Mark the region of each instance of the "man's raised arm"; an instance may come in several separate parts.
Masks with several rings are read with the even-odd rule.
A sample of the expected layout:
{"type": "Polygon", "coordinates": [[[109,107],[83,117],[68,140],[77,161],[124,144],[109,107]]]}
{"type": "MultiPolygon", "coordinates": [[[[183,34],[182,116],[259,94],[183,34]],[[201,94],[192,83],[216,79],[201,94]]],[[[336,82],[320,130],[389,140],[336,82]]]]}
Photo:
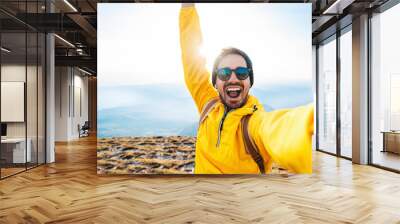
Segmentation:
{"type": "Polygon", "coordinates": [[[218,96],[210,81],[210,74],[206,68],[206,62],[204,57],[200,55],[199,48],[202,43],[202,36],[200,27],[199,18],[193,3],[183,3],[181,8],[179,21],[180,35],[180,40],[182,55],[182,61],[183,65],[185,82],[195,102],[199,112],[201,112],[202,108],[210,99],[218,96]]]}
{"type": "Polygon", "coordinates": [[[256,144],[259,148],[262,154],[268,153],[266,157],[271,159],[280,166],[292,172],[299,173],[312,173],[312,137],[314,130],[314,108],[312,104],[291,109],[272,111],[274,112],[265,112],[257,114],[253,121],[250,121],[250,131],[254,138],[256,144]]]}

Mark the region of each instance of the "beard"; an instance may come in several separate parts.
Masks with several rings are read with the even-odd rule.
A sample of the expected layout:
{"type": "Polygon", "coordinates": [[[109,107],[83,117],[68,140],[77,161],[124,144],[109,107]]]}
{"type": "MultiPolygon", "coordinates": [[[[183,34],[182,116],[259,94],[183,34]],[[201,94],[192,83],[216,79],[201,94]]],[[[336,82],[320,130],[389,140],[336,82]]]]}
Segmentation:
{"type": "Polygon", "coordinates": [[[248,97],[248,88],[246,93],[243,84],[239,82],[235,82],[237,83],[225,83],[223,87],[222,91],[219,91],[219,97],[224,105],[230,110],[231,109],[235,109],[244,106],[247,101],[248,97]],[[238,89],[238,91],[229,91],[230,88],[238,89]]]}
{"type": "Polygon", "coordinates": [[[243,99],[242,99],[240,103],[236,105],[237,104],[233,105],[225,101],[224,97],[221,96],[221,94],[219,94],[219,97],[222,102],[228,109],[228,110],[235,109],[242,107],[246,104],[248,97],[248,93],[247,96],[243,99]]]}

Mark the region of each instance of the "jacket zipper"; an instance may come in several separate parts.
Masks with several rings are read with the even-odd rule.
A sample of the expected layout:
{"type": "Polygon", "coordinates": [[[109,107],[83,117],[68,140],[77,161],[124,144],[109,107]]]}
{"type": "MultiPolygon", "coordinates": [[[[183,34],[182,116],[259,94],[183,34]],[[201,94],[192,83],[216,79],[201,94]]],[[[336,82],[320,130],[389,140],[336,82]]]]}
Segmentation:
{"type": "Polygon", "coordinates": [[[218,136],[217,143],[216,147],[219,147],[221,139],[221,134],[223,126],[223,124],[227,115],[227,114],[231,111],[227,109],[225,105],[224,109],[224,113],[219,125],[218,136]]]}

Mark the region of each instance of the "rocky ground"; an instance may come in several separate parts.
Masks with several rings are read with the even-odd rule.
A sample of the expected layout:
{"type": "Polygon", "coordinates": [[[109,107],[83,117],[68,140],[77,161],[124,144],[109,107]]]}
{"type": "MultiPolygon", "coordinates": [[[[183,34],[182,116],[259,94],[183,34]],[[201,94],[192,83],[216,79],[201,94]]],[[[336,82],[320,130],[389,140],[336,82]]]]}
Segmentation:
{"type": "MultiPolygon", "coordinates": [[[[98,139],[97,144],[97,170],[98,174],[192,174],[194,170],[195,146],[196,137],[180,136],[171,136],[169,137],[159,136],[153,137],[124,137],[102,138],[98,139]]],[[[286,174],[287,172],[273,165],[272,173],[277,174],[286,174]]]]}
{"type": "Polygon", "coordinates": [[[165,137],[158,136],[154,137],[124,137],[104,138],[98,139],[97,148],[97,172],[100,174],[188,174],[193,173],[194,168],[195,146],[195,137],[177,136],[165,137]]]}

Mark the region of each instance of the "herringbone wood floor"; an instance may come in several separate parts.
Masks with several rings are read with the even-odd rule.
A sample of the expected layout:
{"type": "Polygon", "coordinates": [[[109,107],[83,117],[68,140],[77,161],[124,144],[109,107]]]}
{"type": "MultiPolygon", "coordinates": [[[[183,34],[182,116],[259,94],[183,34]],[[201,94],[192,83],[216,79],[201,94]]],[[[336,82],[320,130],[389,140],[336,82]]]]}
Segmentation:
{"type": "Polygon", "coordinates": [[[400,175],[367,166],[352,165],[351,162],[318,152],[314,153],[314,175],[280,176],[276,175],[264,176],[251,175],[219,176],[97,176],[96,171],[96,143],[94,138],[87,139],[66,144],[57,144],[56,163],[40,167],[7,179],[0,181],[0,223],[178,223],[247,223],[251,222],[268,223],[400,223],[400,175]]]}

